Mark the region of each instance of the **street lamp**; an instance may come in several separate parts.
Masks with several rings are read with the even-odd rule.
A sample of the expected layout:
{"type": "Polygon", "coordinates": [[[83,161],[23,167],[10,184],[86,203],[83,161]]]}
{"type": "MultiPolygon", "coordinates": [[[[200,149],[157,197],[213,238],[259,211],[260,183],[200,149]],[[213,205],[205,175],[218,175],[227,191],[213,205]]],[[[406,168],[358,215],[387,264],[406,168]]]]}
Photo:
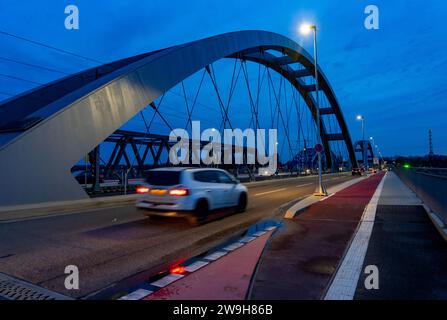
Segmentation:
{"type": "Polygon", "coordinates": [[[362,127],[362,142],[363,160],[363,164],[366,172],[368,171],[368,167],[367,152],[367,147],[365,142],[364,125],[364,117],[361,115],[357,115],[356,119],[359,121],[361,121],[362,127]]]}
{"type": "Polygon", "coordinates": [[[369,138],[372,144],[373,148],[377,149],[378,147],[375,143],[374,139],[372,136],[369,138]]]}
{"type": "Polygon", "coordinates": [[[311,25],[307,23],[303,23],[300,27],[300,33],[303,35],[308,35],[312,30],[316,28],[316,26],[311,25]]]}
{"type": "MultiPolygon", "coordinates": [[[[317,141],[318,145],[321,145],[320,117],[319,96],[318,66],[317,59],[317,29],[316,25],[312,25],[305,23],[300,26],[300,33],[304,35],[308,35],[312,30],[314,35],[314,59],[315,85],[316,103],[317,133],[317,141]]],[[[322,173],[322,167],[321,150],[316,150],[318,157],[318,185],[316,190],[314,194],[316,196],[327,196],[327,191],[323,184],[322,173]]]]}
{"type": "MultiPolygon", "coordinates": [[[[380,151],[377,144],[375,144],[375,141],[373,137],[371,135],[370,140],[371,142],[374,149],[376,150],[374,152],[376,156],[377,157],[373,157],[379,159],[379,168],[380,166],[380,161],[379,154],[380,156],[380,151]]],[[[375,163],[372,164],[375,165],[375,163]]],[[[374,159],[373,160],[374,162],[374,159]]]]}

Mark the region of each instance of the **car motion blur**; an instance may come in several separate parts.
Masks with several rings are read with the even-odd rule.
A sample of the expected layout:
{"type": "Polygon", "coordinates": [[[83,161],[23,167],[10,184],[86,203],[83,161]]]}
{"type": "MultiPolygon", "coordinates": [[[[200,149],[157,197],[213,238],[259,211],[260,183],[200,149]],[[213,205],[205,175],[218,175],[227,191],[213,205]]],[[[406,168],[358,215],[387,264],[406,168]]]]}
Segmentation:
{"type": "Polygon", "coordinates": [[[146,209],[145,214],[148,216],[177,216],[186,217],[191,225],[197,225],[203,223],[211,211],[224,208],[233,208],[238,212],[244,212],[246,208],[248,198],[247,188],[243,185],[233,176],[224,170],[208,168],[191,168],[175,167],[173,168],[162,168],[154,169],[149,171],[146,179],[146,183],[137,187],[136,192],[142,195],[137,201],[136,207],[142,209],[146,209]]]}
{"type": "Polygon", "coordinates": [[[259,176],[262,177],[271,177],[277,175],[277,171],[274,171],[268,168],[259,168],[258,173],[259,176]]]}

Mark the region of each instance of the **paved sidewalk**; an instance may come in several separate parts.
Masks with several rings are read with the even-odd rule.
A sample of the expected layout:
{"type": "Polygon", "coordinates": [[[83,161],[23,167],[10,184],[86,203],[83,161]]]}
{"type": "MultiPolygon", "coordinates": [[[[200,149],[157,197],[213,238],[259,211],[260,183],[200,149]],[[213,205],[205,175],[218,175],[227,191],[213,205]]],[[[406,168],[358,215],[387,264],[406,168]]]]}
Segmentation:
{"type": "Polygon", "coordinates": [[[417,197],[415,193],[410,190],[400,179],[395,173],[391,171],[387,176],[382,193],[379,200],[379,205],[420,205],[422,204],[421,200],[417,197]]]}
{"type": "Polygon", "coordinates": [[[384,174],[379,173],[337,193],[331,197],[312,205],[303,211],[296,217],[290,220],[286,220],[284,230],[272,239],[260,262],[253,284],[251,299],[279,299],[283,300],[302,299],[320,299],[324,296],[326,289],[340,262],[358,225],[366,206],[372,197],[384,174]]]}
{"type": "Polygon", "coordinates": [[[362,269],[369,265],[377,266],[379,273],[379,290],[365,289],[364,281],[367,275],[362,273],[358,282],[354,299],[447,299],[447,245],[430,220],[420,200],[394,173],[390,172],[387,176],[379,202],[372,232],[362,269]]]}

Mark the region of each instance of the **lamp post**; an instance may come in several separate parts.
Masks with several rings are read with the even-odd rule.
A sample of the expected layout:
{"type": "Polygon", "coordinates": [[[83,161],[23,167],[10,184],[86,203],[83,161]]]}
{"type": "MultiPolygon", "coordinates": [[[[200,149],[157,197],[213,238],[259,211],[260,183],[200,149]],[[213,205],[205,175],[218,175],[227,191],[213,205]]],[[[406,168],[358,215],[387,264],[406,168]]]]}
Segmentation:
{"type": "MultiPolygon", "coordinates": [[[[303,24],[300,28],[300,32],[304,35],[308,35],[312,30],[314,35],[314,67],[315,75],[314,73],[315,81],[316,106],[317,130],[317,143],[321,146],[320,124],[321,120],[320,118],[319,95],[318,67],[317,58],[317,29],[316,25],[303,24]]],[[[318,185],[316,190],[314,194],[316,196],[327,196],[327,191],[323,184],[322,173],[322,159],[321,150],[317,150],[318,162],[318,185]]]]}
{"type": "Polygon", "coordinates": [[[377,150],[377,145],[376,145],[373,137],[372,136],[369,138],[372,146],[373,151],[376,150],[377,150]]]}
{"type": "MultiPolygon", "coordinates": [[[[373,154],[374,152],[373,157],[373,168],[375,164],[375,158],[379,159],[379,158],[378,151],[379,153],[378,148],[378,147],[375,143],[374,139],[372,136],[369,138],[372,144],[373,154]]],[[[380,164],[380,160],[379,160],[379,164],[380,164]]]]}
{"type": "Polygon", "coordinates": [[[363,164],[366,172],[368,171],[368,167],[367,152],[367,147],[365,142],[364,117],[361,115],[357,115],[356,119],[359,121],[361,121],[362,135],[362,142],[363,160],[363,164]]]}
{"type": "Polygon", "coordinates": [[[376,149],[379,160],[379,164],[381,162],[383,162],[383,158],[380,150],[378,145],[374,143],[376,142],[375,141],[373,137],[370,137],[371,142],[372,140],[373,145],[375,148],[376,149]]]}

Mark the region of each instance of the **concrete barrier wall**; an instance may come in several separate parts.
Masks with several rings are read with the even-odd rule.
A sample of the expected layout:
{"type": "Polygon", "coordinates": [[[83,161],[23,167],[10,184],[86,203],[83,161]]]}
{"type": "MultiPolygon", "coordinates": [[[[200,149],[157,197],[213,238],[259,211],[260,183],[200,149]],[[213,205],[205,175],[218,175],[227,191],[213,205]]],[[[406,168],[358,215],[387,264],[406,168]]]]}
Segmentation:
{"type": "Polygon", "coordinates": [[[447,222],[447,176],[442,176],[437,174],[433,174],[426,170],[422,171],[418,170],[418,168],[414,168],[410,169],[396,169],[395,171],[404,183],[411,189],[443,220],[446,225],[447,222]]]}

